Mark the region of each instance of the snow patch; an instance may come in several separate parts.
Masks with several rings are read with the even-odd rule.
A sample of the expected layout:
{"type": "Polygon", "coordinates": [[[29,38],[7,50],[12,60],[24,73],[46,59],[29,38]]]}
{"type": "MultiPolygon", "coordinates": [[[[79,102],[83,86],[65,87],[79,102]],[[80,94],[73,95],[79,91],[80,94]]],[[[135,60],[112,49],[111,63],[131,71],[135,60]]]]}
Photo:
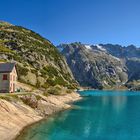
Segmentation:
{"type": "Polygon", "coordinates": [[[93,49],[89,46],[91,45],[86,45],[84,46],[88,49],[93,49]]]}
{"type": "Polygon", "coordinates": [[[112,55],[110,56],[119,61],[120,61],[120,59],[112,55]]]}
{"type": "Polygon", "coordinates": [[[105,49],[101,46],[97,44],[97,46],[96,44],[97,48],[103,51],[106,51],[106,49],[105,49]]]}
{"type": "Polygon", "coordinates": [[[90,64],[87,64],[85,68],[86,71],[89,71],[91,67],[90,68],[90,64]]]}

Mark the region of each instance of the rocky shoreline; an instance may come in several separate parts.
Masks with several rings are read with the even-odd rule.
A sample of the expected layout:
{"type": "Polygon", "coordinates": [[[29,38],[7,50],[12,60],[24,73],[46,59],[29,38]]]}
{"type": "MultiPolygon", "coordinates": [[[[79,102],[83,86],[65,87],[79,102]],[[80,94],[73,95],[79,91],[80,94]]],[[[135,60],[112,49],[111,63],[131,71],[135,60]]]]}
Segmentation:
{"type": "MultiPolygon", "coordinates": [[[[17,100],[18,99],[19,99],[21,95],[19,95],[13,96],[11,100],[6,97],[5,99],[3,98],[0,99],[0,139],[3,140],[14,140],[26,126],[30,125],[54,113],[70,108],[72,106],[68,103],[76,101],[81,99],[80,95],[78,93],[74,92],[73,92],[69,94],[59,95],[49,95],[48,97],[34,93],[31,98],[36,98],[37,100],[36,104],[37,103],[35,108],[34,108],[28,104],[28,105],[24,102],[20,100],[17,100]],[[16,98],[16,102],[12,99],[16,98]]],[[[26,97],[28,95],[22,95],[22,96],[26,97]]]]}

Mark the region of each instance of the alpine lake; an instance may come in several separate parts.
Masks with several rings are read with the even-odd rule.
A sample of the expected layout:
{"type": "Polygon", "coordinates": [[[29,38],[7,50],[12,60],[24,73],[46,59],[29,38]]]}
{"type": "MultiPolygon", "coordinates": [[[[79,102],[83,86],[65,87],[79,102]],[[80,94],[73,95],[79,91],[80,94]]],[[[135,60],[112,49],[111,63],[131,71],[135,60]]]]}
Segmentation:
{"type": "Polygon", "coordinates": [[[136,91],[106,91],[92,90],[83,91],[79,92],[83,98],[83,99],[74,103],[72,109],[57,113],[39,122],[27,127],[16,140],[140,140],[140,92],[136,91]]]}

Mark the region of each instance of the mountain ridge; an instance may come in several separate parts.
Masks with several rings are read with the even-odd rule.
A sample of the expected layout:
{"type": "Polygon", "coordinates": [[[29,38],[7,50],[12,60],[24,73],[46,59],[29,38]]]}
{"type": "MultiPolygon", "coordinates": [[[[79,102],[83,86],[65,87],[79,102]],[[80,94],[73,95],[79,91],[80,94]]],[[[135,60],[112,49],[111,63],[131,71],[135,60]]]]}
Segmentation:
{"type": "Polygon", "coordinates": [[[139,70],[140,66],[140,49],[133,45],[130,45],[126,47],[119,45],[106,44],[92,45],[83,44],[78,42],[74,43],[68,44],[62,44],[58,46],[58,48],[66,58],[67,62],[73,73],[73,74],[78,82],[83,86],[89,86],[95,88],[101,89],[108,88],[124,86],[127,86],[127,83],[135,81],[136,80],[137,82],[140,78],[139,70]],[[79,72],[82,76],[78,75],[79,72]],[[86,68],[89,67],[90,65],[90,68],[86,68]]]}

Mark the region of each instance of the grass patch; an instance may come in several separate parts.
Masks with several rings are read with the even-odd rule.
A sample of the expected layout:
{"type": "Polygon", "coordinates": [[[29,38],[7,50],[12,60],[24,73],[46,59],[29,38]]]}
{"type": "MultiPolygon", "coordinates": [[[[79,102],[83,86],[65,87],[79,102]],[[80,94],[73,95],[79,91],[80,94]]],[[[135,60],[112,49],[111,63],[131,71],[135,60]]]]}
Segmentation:
{"type": "Polygon", "coordinates": [[[2,99],[8,101],[12,101],[11,97],[10,96],[2,95],[1,97],[0,95],[0,99],[2,99]]]}

